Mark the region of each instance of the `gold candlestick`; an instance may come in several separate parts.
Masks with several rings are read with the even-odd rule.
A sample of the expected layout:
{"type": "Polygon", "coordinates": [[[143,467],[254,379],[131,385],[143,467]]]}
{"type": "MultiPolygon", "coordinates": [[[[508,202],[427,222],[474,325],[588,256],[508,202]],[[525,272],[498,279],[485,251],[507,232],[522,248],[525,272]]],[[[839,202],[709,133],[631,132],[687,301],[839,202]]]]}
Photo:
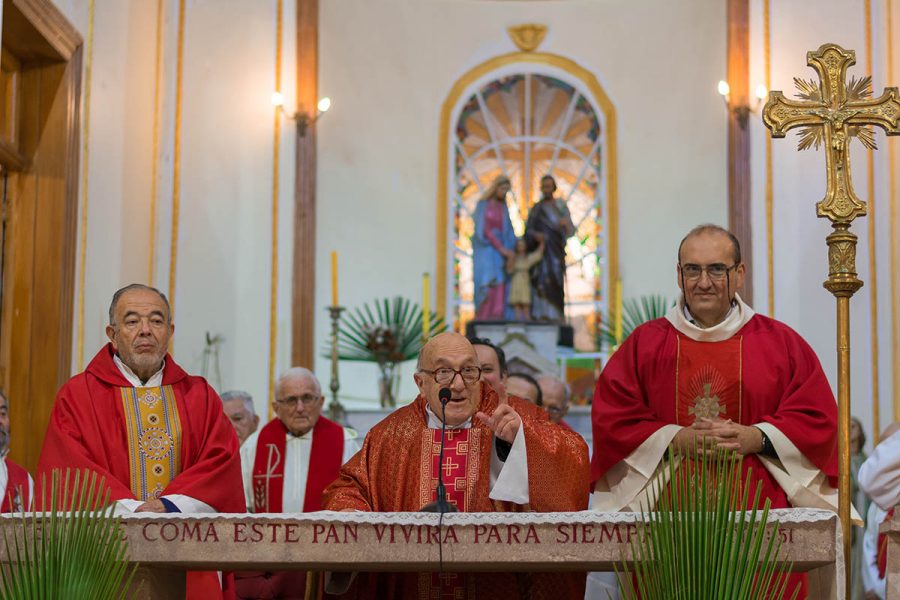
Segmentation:
{"type": "Polygon", "coordinates": [[[339,306],[329,306],[328,309],[331,320],[331,372],[330,389],[332,393],[332,398],[329,407],[329,416],[331,420],[346,426],[346,413],[344,408],[340,402],[338,396],[338,392],[340,388],[338,364],[338,346],[337,342],[340,316],[345,307],[339,306]]]}
{"type": "MultiPolygon", "coordinates": [[[[855,52],[833,44],[824,44],[816,51],[807,52],[807,63],[819,74],[819,83],[795,78],[801,101],[786,99],[781,91],[773,91],[763,111],[763,121],[774,137],[781,138],[792,128],[802,127],[799,149],[825,146],[827,186],[825,198],[817,203],[817,216],[830,219],[834,230],[826,239],[829,253],[829,276],[823,285],[836,297],[837,311],[839,497],[839,515],[843,530],[843,549],[846,572],[850,573],[851,517],[849,429],[850,413],[850,298],[864,283],[857,278],[855,263],[857,236],[850,231],[851,222],[857,217],[866,215],[866,205],[853,191],[851,177],[849,143],[854,136],[869,149],[875,149],[874,135],[869,126],[876,125],[884,129],[887,135],[900,135],[900,96],[896,87],[886,88],[881,97],[872,100],[871,76],[846,81],[846,72],[856,61],[855,52]]],[[[851,597],[851,579],[846,577],[846,596],[851,597]]]]}

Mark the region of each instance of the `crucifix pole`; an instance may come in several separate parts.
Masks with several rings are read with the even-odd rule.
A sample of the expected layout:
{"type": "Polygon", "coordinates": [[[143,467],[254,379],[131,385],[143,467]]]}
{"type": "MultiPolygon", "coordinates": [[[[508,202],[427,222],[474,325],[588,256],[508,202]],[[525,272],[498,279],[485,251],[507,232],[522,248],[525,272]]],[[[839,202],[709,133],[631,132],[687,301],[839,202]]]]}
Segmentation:
{"type": "MultiPolygon", "coordinates": [[[[825,150],[827,185],[825,198],[817,203],[817,216],[832,221],[833,232],[826,237],[829,260],[829,277],[823,284],[837,299],[837,367],[839,483],[839,514],[843,532],[843,555],[846,573],[850,573],[851,519],[849,432],[850,412],[850,298],[864,284],[857,276],[855,263],[857,236],[849,230],[853,219],[866,214],[866,204],[853,192],[848,143],[855,137],[867,148],[875,148],[873,125],[879,126],[889,135],[900,135],[900,95],[897,88],[887,88],[880,98],[872,99],[871,76],[846,81],[846,72],[856,61],[855,52],[833,44],[823,44],[818,50],[807,52],[807,63],[819,74],[819,82],[795,78],[800,100],[789,100],[779,91],[773,91],[763,111],[763,120],[774,138],[784,137],[787,131],[796,127],[801,128],[799,150],[822,146],[825,150]]],[[[847,598],[851,597],[851,581],[849,575],[845,581],[847,598]]]]}

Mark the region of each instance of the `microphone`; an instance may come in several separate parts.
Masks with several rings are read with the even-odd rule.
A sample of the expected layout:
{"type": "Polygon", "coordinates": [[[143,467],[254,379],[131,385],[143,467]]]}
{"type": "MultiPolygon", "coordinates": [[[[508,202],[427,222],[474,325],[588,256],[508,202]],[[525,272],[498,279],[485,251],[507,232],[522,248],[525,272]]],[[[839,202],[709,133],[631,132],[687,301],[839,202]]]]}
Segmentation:
{"type": "Polygon", "coordinates": [[[443,459],[445,443],[446,417],[446,405],[450,400],[452,396],[451,390],[447,387],[442,387],[439,392],[439,398],[441,403],[442,411],[441,419],[442,423],[441,430],[441,440],[439,458],[438,481],[436,488],[436,501],[426,504],[421,510],[421,512],[434,512],[442,514],[449,512],[458,512],[458,508],[447,501],[445,485],[443,479],[443,459]]]}

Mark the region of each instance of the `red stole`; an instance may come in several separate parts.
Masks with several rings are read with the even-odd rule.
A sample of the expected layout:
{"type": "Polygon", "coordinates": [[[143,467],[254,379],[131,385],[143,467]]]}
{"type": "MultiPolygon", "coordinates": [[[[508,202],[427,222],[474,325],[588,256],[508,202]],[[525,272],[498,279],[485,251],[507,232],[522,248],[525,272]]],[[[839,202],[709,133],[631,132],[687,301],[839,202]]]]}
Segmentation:
{"type": "MultiPolygon", "coordinates": [[[[284,465],[286,456],[286,437],[289,433],[283,423],[277,417],[263,427],[259,434],[252,473],[254,512],[283,512],[284,465]]],[[[321,496],[326,486],[338,478],[343,456],[344,430],[340,425],[320,416],[313,430],[312,444],[304,500],[303,513],[322,510],[321,496]]]]}
{"type": "Polygon", "coordinates": [[[730,420],[741,424],[742,410],[742,339],[740,335],[721,342],[698,342],[679,334],[677,339],[676,384],[676,423],[687,427],[702,418],[730,420]]]}
{"type": "MultiPolygon", "coordinates": [[[[886,574],[887,558],[887,537],[884,533],[879,533],[877,539],[877,555],[876,553],[878,571],[880,579],[884,579],[886,574]]],[[[882,522],[885,523],[891,520],[894,514],[894,507],[887,512],[887,513],[882,522]]]]}
{"type": "MultiPolygon", "coordinates": [[[[432,501],[436,500],[436,490],[439,469],[443,469],[443,479],[446,489],[448,502],[454,505],[462,512],[469,512],[467,476],[469,460],[469,429],[450,429],[445,432],[443,466],[440,462],[441,429],[433,429],[431,438],[431,460],[426,463],[430,468],[430,476],[424,480],[429,481],[432,492],[432,501]]],[[[446,598],[459,599],[470,598],[468,579],[464,573],[431,573],[426,575],[430,580],[430,587],[427,598],[437,600],[446,598]]]]}
{"type": "Polygon", "coordinates": [[[0,512],[6,513],[13,512],[19,512],[30,507],[29,484],[29,476],[26,470],[22,467],[11,461],[7,458],[5,461],[8,473],[8,480],[5,492],[0,507],[0,512]]]}

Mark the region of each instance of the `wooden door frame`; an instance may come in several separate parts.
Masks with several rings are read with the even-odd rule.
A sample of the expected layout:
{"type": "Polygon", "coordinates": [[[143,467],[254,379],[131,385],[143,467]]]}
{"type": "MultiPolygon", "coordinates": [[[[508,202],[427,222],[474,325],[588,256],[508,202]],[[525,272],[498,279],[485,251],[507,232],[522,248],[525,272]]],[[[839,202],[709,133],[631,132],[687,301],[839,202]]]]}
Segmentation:
{"type": "Polygon", "coordinates": [[[8,368],[0,376],[0,384],[9,397],[11,429],[10,456],[29,470],[35,469],[56,391],[71,375],[72,335],[78,219],[80,120],[83,43],[80,35],[50,0],[3,0],[2,42],[22,64],[23,113],[19,139],[5,145],[0,161],[10,172],[8,187],[12,222],[26,226],[24,231],[7,236],[6,256],[11,261],[3,274],[4,294],[9,294],[3,305],[3,338],[0,342],[0,364],[8,368]]]}

